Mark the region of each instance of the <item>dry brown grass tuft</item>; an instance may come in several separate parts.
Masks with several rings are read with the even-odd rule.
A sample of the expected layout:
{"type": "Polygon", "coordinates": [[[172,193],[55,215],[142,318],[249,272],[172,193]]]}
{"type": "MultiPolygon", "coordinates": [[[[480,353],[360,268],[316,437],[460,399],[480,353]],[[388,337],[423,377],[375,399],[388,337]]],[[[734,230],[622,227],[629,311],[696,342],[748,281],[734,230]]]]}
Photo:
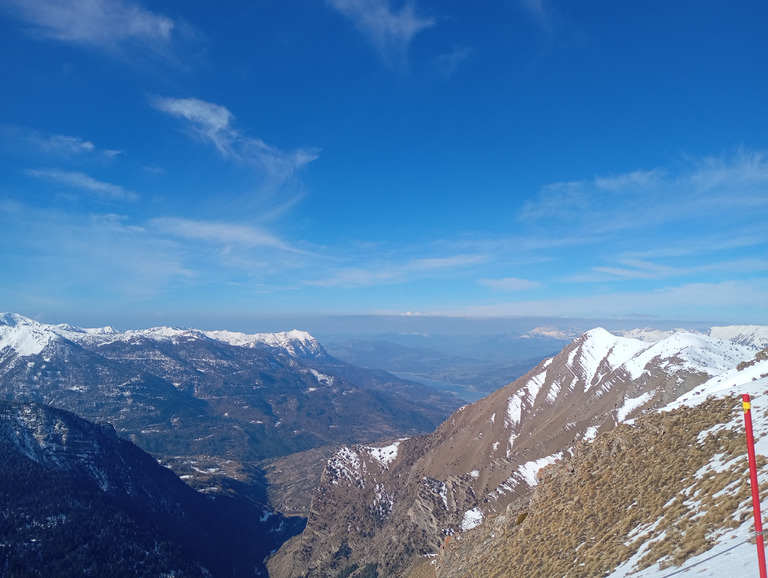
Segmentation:
{"type": "Polygon", "coordinates": [[[623,425],[576,450],[571,461],[547,467],[540,474],[541,481],[526,512],[525,523],[520,524],[522,512],[511,514],[502,529],[489,523],[453,541],[442,553],[435,569],[439,578],[466,576],[505,576],[591,578],[605,574],[633,555],[641,552],[639,567],[644,568],[657,563],[664,567],[678,565],[696,554],[708,550],[723,528],[738,526],[749,504],[750,494],[743,429],[717,427],[730,421],[742,404],[734,397],[708,401],[699,406],[645,416],[632,425],[623,425]],[[715,457],[721,464],[717,471],[709,465],[715,457]],[[497,535],[491,541],[488,531],[497,535]]]}

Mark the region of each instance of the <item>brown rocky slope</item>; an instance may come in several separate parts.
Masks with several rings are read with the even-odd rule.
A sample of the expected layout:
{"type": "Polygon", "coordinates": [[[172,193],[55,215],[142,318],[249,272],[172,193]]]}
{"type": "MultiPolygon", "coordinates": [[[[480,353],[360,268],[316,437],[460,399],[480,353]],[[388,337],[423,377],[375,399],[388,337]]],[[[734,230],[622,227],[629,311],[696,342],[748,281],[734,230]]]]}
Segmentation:
{"type": "Polygon", "coordinates": [[[750,493],[745,459],[735,461],[725,470],[697,475],[719,454],[729,459],[745,455],[744,430],[717,428],[741,411],[741,402],[733,396],[709,401],[698,407],[645,416],[632,425],[621,425],[588,444],[579,446],[572,457],[540,470],[539,483],[529,504],[509,509],[502,515],[446,544],[433,564],[426,563],[419,575],[443,578],[525,576],[529,578],[567,576],[571,578],[604,576],[644,548],[637,563],[640,569],[661,562],[661,568],[679,564],[694,555],[710,549],[717,534],[737,526],[749,515],[750,493]]]}
{"type": "Polygon", "coordinates": [[[303,576],[405,576],[439,550],[447,537],[471,530],[487,518],[522,508],[536,483],[535,474],[542,467],[568,455],[570,448],[651,407],[663,405],[722,371],[726,371],[754,355],[754,350],[706,337],[680,333],[653,344],[615,336],[599,329],[584,334],[552,359],[543,362],[525,376],[476,403],[458,410],[432,434],[400,441],[382,449],[358,445],[341,449],[329,460],[313,501],[306,531],[288,542],[268,563],[271,577],[303,576]]]}

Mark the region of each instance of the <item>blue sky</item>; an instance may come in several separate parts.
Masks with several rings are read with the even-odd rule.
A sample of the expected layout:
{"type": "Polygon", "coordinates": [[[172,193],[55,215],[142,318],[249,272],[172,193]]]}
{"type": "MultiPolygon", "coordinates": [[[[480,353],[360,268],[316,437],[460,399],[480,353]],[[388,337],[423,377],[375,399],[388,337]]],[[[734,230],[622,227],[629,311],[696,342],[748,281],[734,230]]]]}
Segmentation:
{"type": "Polygon", "coordinates": [[[246,2],[95,0],[0,0],[0,308],[52,322],[133,327],[163,324],[187,325],[204,311],[212,327],[235,318],[340,314],[512,315],[663,318],[768,324],[768,8],[763,1],[643,1],[490,0],[481,4],[443,0],[253,0],[246,2]]]}

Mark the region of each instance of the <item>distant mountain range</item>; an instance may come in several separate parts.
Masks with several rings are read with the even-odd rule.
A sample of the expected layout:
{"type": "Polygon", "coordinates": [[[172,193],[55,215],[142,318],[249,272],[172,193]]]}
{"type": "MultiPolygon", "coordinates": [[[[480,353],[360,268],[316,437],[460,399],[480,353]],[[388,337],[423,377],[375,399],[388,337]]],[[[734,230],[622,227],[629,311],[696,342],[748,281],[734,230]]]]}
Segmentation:
{"type": "Polygon", "coordinates": [[[253,334],[162,327],[122,332],[110,327],[91,329],[40,323],[12,312],[0,314],[0,399],[50,404],[96,422],[112,424],[120,436],[129,439],[173,469],[191,485],[209,492],[245,493],[262,503],[286,504],[283,490],[291,492],[290,507],[292,513],[305,514],[325,460],[338,445],[414,435],[431,431],[463,402],[454,396],[381,371],[358,368],[331,357],[310,334],[300,331],[253,334]],[[274,461],[309,450],[314,452],[298,459],[307,466],[299,473],[274,461]],[[264,477],[263,460],[270,464],[269,481],[264,477]]]}
{"type": "Polygon", "coordinates": [[[363,370],[333,359],[311,335],[298,331],[276,334],[243,334],[219,331],[161,328],[121,332],[110,328],[82,329],[64,325],[45,325],[15,314],[1,314],[0,319],[0,394],[7,399],[42,402],[75,412],[85,418],[113,423],[118,432],[152,453],[174,455],[216,455],[232,459],[255,460],[287,454],[319,446],[371,440],[430,431],[461,403],[452,396],[380,371],[363,370]]]}
{"type": "Polygon", "coordinates": [[[329,461],[314,496],[307,529],[285,545],[269,562],[271,576],[357,576],[360,569],[373,567],[382,576],[407,576],[429,556],[437,554],[446,537],[461,534],[512,508],[520,509],[530,501],[538,470],[568,456],[577,447],[649,410],[661,407],[753,359],[768,333],[768,328],[741,328],[713,329],[714,334],[728,335],[728,341],[700,333],[673,332],[662,334],[646,330],[633,333],[634,337],[618,336],[601,329],[590,330],[519,379],[474,404],[459,409],[432,434],[395,442],[383,447],[356,445],[341,449],[329,461]]]}

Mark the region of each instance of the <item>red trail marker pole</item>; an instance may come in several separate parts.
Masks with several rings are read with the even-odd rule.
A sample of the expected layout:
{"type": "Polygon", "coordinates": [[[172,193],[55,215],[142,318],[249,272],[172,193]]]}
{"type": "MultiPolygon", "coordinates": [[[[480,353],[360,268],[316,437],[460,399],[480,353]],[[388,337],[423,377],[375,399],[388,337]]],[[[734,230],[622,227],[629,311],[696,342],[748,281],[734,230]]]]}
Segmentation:
{"type": "Polygon", "coordinates": [[[750,397],[749,394],[742,394],[742,402],[744,413],[750,472],[750,479],[757,544],[760,578],[768,578],[766,571],[766,562],[764,541],[761,516],[760,500],[757,473],[753,430],[752,426],[750,397]]]}

